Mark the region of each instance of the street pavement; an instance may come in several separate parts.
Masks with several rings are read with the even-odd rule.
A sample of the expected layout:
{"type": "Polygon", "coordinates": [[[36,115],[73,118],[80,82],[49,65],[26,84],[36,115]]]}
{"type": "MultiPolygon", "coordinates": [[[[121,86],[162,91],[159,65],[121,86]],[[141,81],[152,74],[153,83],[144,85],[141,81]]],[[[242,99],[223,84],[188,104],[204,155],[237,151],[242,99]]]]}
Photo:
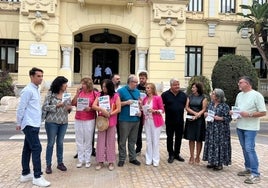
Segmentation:
{"type": "MultiPolygon", "coordinates": [[[[90,188],[166,188],[173,188],[177,187],[186,188],[220,187],[237,188],[251,187],[268,188],[268,145],[260,144],[256,144],[256,150],[258,154],[260,166],[261,180],[259,184],[250,185],[243,183],[245,177],[240,177],[236,175],[238,171],[244,170],[243,159],[241,148],[237,139],[232,136],[232,166],[224,167],[222,171],[215,171],[206,168],[207,162],[201,161],[199,165],[192,165],[188,164],[189,155],[188,142],[185,140],[182,141],[181,156],[185,158],[185,162],[174,161],[171,165],[167,161],[167,155],[165,138],[160,140],[160,153],[161,159],[158,167],[145,165],[145,141],[143,141],[143,146],[142,153],[136,158],[142,163],[140,167],[130,164],[127,159],[124,167],[116,167],[113,171],[109,171],[107,166],[98,171],[95,170],[96,161],[94,157],[91,158],[92,166],[88,169],[84,167],[80,168],[76,168],[77,161],[73,157],[76,152],[76,147],[74,142],[65,142],[64,147],[64,163],[68,169],[66,172],[59,171],[56,167],[57,166],[55,152],[55,148],[54,151],[52,168],[53,173],[49,175],[44,173],[45,178],[52,183],[50,187],[65,188],[73,187],[90,188]]],[[[21,171],[21,153],[23,144],[23,140],[9,140],[0,142],[0,188],[12,187],[23,188],[34,187],[31,182],[21,184],[19,180],[21,171]]],[[[9,111],[7,112],[0,112],[0,122],[15,122],[15,111],[9,111]]],[[[45,156],[46,140],[42,139],[43,152],[41,157],[42,161],[42,168],[45,172],[45,156]]],[[[68,120],[73,123],[74,113],[72,112],[68,120]]],[[[266,117],[261,120],[266,122],[266,117]]]]}

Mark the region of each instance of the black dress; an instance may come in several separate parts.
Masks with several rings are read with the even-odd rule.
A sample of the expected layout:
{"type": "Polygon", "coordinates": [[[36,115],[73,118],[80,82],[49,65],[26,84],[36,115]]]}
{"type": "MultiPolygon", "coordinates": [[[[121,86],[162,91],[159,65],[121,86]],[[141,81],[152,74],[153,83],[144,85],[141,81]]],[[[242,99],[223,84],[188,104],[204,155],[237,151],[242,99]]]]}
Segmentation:
{"type": "MultiPolygon", "coordinates": [[[[188,140],[201,142],[205,140],[205,137],[206,127],[204,115],[201,116],[201,117],[195,120],[186,119],[184,134],[184,138],[188,140]]],[[[189,98],[189,107],[196,112],[198,112],[202,110],[202,103],[205,98],[203,95],[196,96],[194,95],[190,95],[189,98]]],[[[187,115],[195,116],[193,114],[187,113],[187,115]]]]}

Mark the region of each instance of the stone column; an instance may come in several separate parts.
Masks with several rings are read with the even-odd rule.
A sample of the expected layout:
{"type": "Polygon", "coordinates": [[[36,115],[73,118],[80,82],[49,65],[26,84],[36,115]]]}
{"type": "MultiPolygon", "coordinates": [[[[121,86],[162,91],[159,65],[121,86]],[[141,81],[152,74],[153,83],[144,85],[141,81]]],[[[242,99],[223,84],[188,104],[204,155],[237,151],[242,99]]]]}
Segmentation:
{"type": "Polygon", "coordinates": [[[70,55],[72,50],[71,47],[61,47],[61,48],[63,52],[63,63],[61,68],[64,69],[70,69],[70,59],[71,55],[70,55]]]}
{"type": "Polygon", "coordinates": [[[138,71],[137,71],[138,73],[144,71],[146,71],[147,73],[146,66],[146,60],[147,50],[145,49],[138,49],[138,71]]]}
{"type": "Polygon", "coordinates": [[[61,48],[63,56],[62,58],[63,60],[61,69],[59,71],[59,75],[61,75],[65,76],[68,80],[68,86],[71,86],[73,83],[73,73],[71,69],[70,62],[71,58],[71,54],[72,48],[69,46],[62,46],[61,48]]]}

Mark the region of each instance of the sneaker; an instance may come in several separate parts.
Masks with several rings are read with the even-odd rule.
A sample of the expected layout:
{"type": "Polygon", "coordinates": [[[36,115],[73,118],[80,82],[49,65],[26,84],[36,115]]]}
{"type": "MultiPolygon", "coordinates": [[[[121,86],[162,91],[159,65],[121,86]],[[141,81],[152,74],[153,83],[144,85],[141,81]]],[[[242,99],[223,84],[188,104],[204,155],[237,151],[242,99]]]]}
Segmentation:
{"type": "Polygon", "coordinates": [[[247,176],[251,175],[251,174],[250,170],[243,170],[245,171],[241,171],[236,174],[239,176],[247,176]]]}
{"type": "Polygon", "coordinates": [[[62,171],[67,171],[67,169],[65,165],[63,164],[65,163],[61,163],[59,164],[58,164],[57,168],[62,171]]]}
{"type": "Polygon", "coordinates": [[[51,183],[46,180],[45,179],[43,176],[38,177],[40,178],[33,178],[32,182],[33,184],[41,187],[45,187],[50,186],[51,183]]]}
{"type": "Polygon", "coordinates": [[[20,180],[20,182],[23,182],[21,183],[25,182],[32,181],[33,177],[34,176],[30,173],[27,175],[21,175],[20,180]]]}
{"type": "Polygon", "coordinates": [[[114,164],[113,163],[109,163],[108,169],[111,171],[115,170],[114,169],[114,164]]]}
{"type": "Polygon", "coordinates": [[[103,163],[98,163],[95,168],[96,170],[100,170],[103,166],[103,163]]]}
{"type": "Polygon", "coordinates": [[[245,179],[244,183],[251,184],[255,184],[260,182],[260,177],[259,176],[255,176],[251,175],[251,176],[246,179],[245,179]]]}
{"type": "Polygon", "coordinates": [[[81,168],[83,164],[81,163],[77,163],[76,167],[79,168],[81,168]]]}
{"type": "Polygon", "coordinates": [[[48,165],[46,168],[46,172],[45,170],[46,174],[51,174],[52,172],[51,165],[48,165]]]}
{"type": "Polygon", "coordinates": [[[91,163],[89,162],[85,164],[85,167],[88,168],[91,166],[91,163]]]}

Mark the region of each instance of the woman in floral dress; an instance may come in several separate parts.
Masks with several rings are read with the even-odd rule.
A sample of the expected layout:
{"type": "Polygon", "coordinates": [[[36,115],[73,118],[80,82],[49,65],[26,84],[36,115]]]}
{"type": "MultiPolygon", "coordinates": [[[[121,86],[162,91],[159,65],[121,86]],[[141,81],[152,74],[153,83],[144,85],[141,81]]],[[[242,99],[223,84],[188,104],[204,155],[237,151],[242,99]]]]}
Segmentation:
{"type": "Polygon", "coordinates": [[[211,95],[211,101],[208,107],[208,112],[204,113],[207,121],[207,125],[204,150],[203,160],[208,162],[207,168],[211,168],[216,171],[223,170],[223,165],[227,166],[231,164],[231,152],[230,131],[230,127],[231,117],[229,114],[230,108],[225,102],[225,96],[223,90],[215,88],[211,95]]]}

